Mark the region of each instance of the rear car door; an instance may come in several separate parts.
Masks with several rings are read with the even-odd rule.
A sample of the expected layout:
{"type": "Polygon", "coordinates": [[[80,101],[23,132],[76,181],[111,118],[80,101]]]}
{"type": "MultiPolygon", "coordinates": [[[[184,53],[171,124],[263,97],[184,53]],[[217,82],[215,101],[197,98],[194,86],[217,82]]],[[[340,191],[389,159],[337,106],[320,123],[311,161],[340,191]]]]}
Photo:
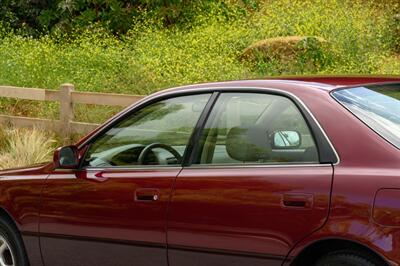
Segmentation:
{"type": "Polygon", "coordinates": [[[149,103],[118,121],[111,127],[89,141],[80,169],[76,170],[55,169],[48,178],[43,192],[40,219],[40,243],[45,265],[83,265],[87,266],[102,265],[167,265],[166,242],[166,213],[173,183],[181,169],[181,161],[194,128],[211,94],[200,94],[163,99],[149,103]]]}
{"type": "Polygon", "coordinates": [[[177,178],[169,210],[168,230],[168,252],[170,266],[193,265],[280,265],[295,243],[322,226],[328,215],[333,168],[328,158],[327,154],[334,151],[326,151],[329,143],[318,129],[318,125],[300,104],[285,96],[262,93],[226,92],[220,94],[208,118],[205,122],[197,145],[193,151],[190,164],[182,170],[177,178]]]}

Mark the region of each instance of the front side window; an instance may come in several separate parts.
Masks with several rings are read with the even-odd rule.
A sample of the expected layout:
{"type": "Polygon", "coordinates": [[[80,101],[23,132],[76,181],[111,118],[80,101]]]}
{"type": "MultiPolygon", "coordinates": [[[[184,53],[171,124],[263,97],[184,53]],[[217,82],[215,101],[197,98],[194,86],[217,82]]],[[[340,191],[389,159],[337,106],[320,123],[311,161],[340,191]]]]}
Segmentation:
{"type": "Polygon", "coordinates": [[[194,128],[211,94],[199,94],[201,95],[184,96],[163,100],[152,104],[143,108],[126,118],[110,129],[94,142],[90,146],[85,156],[83,167],[137,166],[142,165],[164,165],[172,166],[180,165],[182,157],[194,128]]]}
{"type": "Polygon", "coordinates": [[[318,152],[312,135],[305,120],[295,104],[287,98],[282,96],[256,93],[223,93],[218,99],[206,123],[200,142],[200,147],[195,157],[198,164],[273,164],[300,163],[319,163],[318,152]]]}
{"type": "Polygon", "coordinates": [[[400,148],[400,84],[386,84],[382,85],[375,85],[360,87],[341,89],[332,92],[332,96],[361,120],[372,129],[388,141],[398,148],[400,148]]]}

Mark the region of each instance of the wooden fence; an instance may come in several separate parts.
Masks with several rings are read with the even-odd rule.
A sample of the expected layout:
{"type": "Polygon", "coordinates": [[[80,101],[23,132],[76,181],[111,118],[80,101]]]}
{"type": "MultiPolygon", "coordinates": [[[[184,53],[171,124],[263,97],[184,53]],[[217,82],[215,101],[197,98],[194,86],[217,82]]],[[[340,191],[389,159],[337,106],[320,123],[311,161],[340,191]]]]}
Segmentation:
{"type": "Polygon", "coordinates": [[[58,132],[66,139],[68,139],[71,133],[86,133],[92,130],[98,126],[98,124],[78,122],[74,121],[74,112],[73,103],[119,106],[125,107],[143,98],[145,96],[135,95],[100,93],[78,92],[74,90],[74,85],[70,84],[62,84],[59,90],[52,90],[33,88],[27,88],[8,86],[0,86],[0,97],[14,98],[31,100],[46,101],[60,101],[60,114],[58,120],[44,119],[40,118],[24,117],[5,115],[0,115],[0,123],[7,124],[17,127],[36,127],[51,130],[58,132]]]}

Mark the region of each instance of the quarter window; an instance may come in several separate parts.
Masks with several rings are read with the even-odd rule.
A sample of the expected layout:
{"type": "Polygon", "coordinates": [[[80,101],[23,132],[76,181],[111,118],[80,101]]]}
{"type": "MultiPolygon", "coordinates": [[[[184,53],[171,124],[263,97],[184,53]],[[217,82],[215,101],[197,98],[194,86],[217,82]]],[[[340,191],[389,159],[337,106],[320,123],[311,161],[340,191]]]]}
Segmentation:
{"type": "Polygon", "coordinates": [[[150,105],[139,110],[110,129],[103,135],[90,145],[84,160],[83,165],[87,167],[133,166],[148,165],[167,165],[169,166],[180,165],[183,155],[193,130],[211,94],[202,94],[200,95],[184,96],[163,100],[150,105]]]}
{"type": "Polygon", "coordinates": [[[210,114],[201,137],[199,149],[195,157],[198,164],[275,164],[298,163],[319,163],[318,153],[313,136],[305,120],[295,104],[289,99],[283,96],[253,93],[224,93],[219,98],[210,114]]]}
{"type": "Polygon", "coordinates": [[[332,96],[362,121],[382,137],[395,146],[400,149],[400,84],[396,83],[394,84],[386,84],[372,85],[363,87],[345,88],[336,90],[332,92],[332,96]]]}

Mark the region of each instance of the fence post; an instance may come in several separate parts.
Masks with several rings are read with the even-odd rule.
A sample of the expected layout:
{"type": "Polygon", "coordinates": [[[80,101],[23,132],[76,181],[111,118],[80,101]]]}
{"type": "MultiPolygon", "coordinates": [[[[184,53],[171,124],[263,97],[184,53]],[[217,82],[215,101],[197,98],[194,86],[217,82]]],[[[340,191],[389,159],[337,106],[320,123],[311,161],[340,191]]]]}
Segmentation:
{"type": "Polygon", "coordinates": [[[67,83],[61,85],[59,94],[60,106],[60,117],[59,132],[63,140],[64,145],[69,144],[71,139],[71,126],[70,122],[72,121],[74,117],[73,104],[71,94],[72,91],[74,91],[74,85],[72,84],[67,83]]]}

